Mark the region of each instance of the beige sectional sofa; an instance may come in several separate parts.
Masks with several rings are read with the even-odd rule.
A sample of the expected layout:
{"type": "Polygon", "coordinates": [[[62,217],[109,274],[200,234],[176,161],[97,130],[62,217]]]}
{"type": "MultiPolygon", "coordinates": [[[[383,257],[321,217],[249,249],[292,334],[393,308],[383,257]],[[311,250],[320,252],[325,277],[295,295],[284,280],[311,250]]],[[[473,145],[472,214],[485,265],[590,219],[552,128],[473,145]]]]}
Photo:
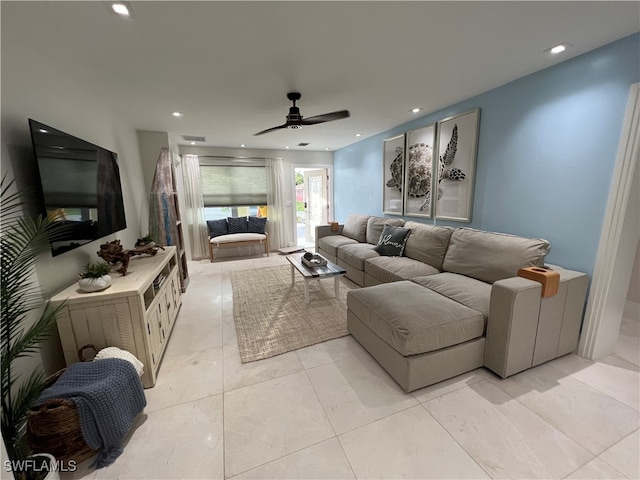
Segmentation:
{"type": "Polygon", "coordinates": [[[554,267],[561,277],[557,295],[543,298],[541,283],[516,276],[520,268],[532,266],[542,267],[550,246],[548,241],[466,228],[438,227],[400,219],[352,214],[335,232],[328,226],[316,227],[316,251],[347,270],[346,276],[363,288],[348,291],[347,325],[350,332],[406,391],[411,391],[484,366],[503,378],[571,352],[577,347],[588,280],[587,274],[554,267]],[[385,223],[410,229],[402,256],[384,256],[377,253],[375,248],[385,223]]]}

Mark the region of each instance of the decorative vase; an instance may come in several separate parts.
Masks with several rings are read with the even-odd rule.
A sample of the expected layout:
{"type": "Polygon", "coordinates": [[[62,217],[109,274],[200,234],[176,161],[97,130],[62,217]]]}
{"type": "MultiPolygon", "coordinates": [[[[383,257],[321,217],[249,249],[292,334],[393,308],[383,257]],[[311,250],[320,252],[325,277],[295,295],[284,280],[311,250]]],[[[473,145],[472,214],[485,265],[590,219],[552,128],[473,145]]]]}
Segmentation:
{"type": "Polygon", "coordinates": [[[93,292],[100,291],[105,289],[111,285],[112,281],[111,277],[108,275],[104,275],[97,278],[83,278],[78,281],[79,288],[85,292],[93,292]]]}

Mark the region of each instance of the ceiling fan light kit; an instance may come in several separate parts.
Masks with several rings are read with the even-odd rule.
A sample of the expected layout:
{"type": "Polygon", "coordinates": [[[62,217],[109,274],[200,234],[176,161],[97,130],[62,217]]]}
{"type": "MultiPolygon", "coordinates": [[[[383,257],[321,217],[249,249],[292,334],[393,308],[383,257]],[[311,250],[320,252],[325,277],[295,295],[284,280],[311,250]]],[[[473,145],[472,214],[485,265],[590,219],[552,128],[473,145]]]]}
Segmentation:
{"type": "Polygon", "coordinates": [[[300,112],[300,109],[296,106],[296,102],[301,99],[301,94],[298,92],[289,92],[286,97],[294,104],[290,108],[284,124],[264,130],[253,135],[260,135],[284,128],[291,129],[300,129],[304,126],[313,125],[341,119],[351,116],[348,110],[337,111],[311,117],[304,119],[300,112]]]}

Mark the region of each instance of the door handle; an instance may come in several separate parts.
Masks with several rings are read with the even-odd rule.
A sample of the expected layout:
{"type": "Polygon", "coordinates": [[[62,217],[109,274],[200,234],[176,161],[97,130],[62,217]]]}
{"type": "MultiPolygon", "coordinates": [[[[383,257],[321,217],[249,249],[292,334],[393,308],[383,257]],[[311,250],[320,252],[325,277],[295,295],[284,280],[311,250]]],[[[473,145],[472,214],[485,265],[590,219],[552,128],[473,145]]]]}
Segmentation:
{"type": "Polygon", "coordinates": [[[304,202],[304,208],[307,209],[307,202],[304,202]]]}

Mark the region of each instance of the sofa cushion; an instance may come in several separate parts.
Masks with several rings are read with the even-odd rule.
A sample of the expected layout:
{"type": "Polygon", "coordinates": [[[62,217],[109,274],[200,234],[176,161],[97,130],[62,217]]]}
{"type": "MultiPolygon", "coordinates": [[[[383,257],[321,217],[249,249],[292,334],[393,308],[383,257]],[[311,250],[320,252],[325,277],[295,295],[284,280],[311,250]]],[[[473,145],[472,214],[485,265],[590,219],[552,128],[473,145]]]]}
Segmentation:
{"type": "Polygon", "coordinates": [[[380,255],[374,250],[375,246],[368,243],[356,243],[354,244],[343,245],[339,248],[337,258],[359,270],[364,271],[364,263],[366,259],[377,257],[380,255]]]}
{"type": "Polygon", "coordinates": [[[507,234],[482,231],[469,228],[458,228],[452,234],[443,264],[443,270],[464,275],[490,283],[503,279],[516,276],[518,269],[530,266],[543,266],[545,257],[551,245],[546,240],[525,238],[507,234]]]}
{"type": "Polygon", "coordinates": [[[221,219],[219,220],[211,220],[207,221],[208,233],[211,238],[227,234],[228,232],[228,225],[226,219],[221,219]]]}
{"type": "Polygon", "coordinates": [[[367,222],[370,215],[350,214],[347,219],[345,223],[342,231],[342,235],[348,237],[357,241],[357,242],[364,243],[366,240],[367,222]]]}
{"type": "Polygon", "coordinates": [[[404,356],[408,356],[438,350],[465,342],[482,336],[485,322],[482,314],[461,304],[410,281],[404,281],[351,290],[347,294],[347,308],[383,340],[404,356]]]}
{"type": "Polygon", "coordinates": [[[437,274],[439,271],[430,265],[405,257],[394,257],[380,256],[365,260],[365,272],[379,281],[385,283],[403,280],[408,280],[414,277],[437,274]]]}
{"type": "Polygon", "coordinates": [[[454,300],[472,309],[482,313],[485,319],[488,319],[492,285],[466,276],[446,272],[433,275],[417,277],[411,279],[413,282],[423,286],[454,300]]]}
{"type": "Polygon", "coordinates": [[[318,248],[336,257],[337,257],[338,246],[339,247],[343,246],[341,245],[357,244],[357,241],[347,237],[340,235],[332,235],[323,237],[318,240],[318,248]]]}
{"type": "Polygon", "coordinates": [[[264,234],[267,220],[268,219],[264,217],[260,217],[248,216],[248,232],[253,233],[257,233],[264,234]]]}
{"type": "Polygon", "coordinates": [[[378,253],[385,256],[402,257],[407,239],[411,231],[409,229],[401,227],[396,227],[389,225],[385,225],[379,239],[378,243],[374,249],[378,253]]]}
{"type": "Polygon", "coordinates": [[[377,245],[379,239],[383,229],[385,225],[390,225],[398,227],[402,227],[404,224],[404,220],[398,218],[394,218],[378,217],[373,216],[368,219],[367,223],[366,234],[366,242],[373,245],[377,245]]]}
{"type": "Polygon", "coordinates": [[[247,217],[228,217],[227,219],[229,232],[230,234],[241,233],[248,233],[248,226],[247,217]]]}
{"type": "Polygon", "coordinates": [[[428,264],[441,271],[443,263],[453,229],[448,227],[439,227],[411,221],[405,223],[405,227],[412,230],[406,245],[404,255],[408,257],[428,264]]]}

